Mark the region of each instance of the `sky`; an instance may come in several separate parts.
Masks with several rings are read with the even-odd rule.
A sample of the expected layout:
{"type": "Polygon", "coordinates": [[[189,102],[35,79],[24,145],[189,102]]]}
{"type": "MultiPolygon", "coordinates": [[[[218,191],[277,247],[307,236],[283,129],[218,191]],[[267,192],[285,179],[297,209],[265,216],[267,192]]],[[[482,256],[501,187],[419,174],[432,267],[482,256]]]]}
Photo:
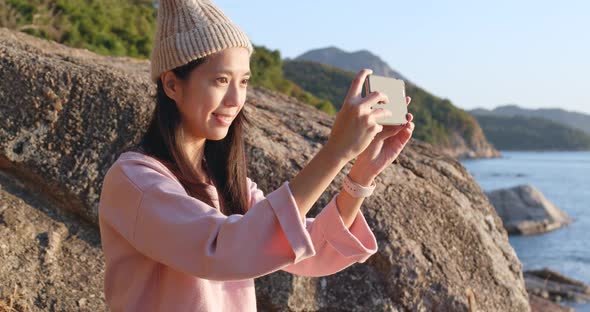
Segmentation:
{"type": "Polygon", "coordinates": [[[377,55],[409,80],[436,96],[449,99],[457,106],[464,109],[481,108],[493,108],[501,105],[514,104],[528,108],[560,108],[572,111],[590,113],[590,78],[590,1],[456,1],[316,0],[282,1],[258,0],[254,1],[214,0],[215,4],[246,33],[254,44],[280,51],[283,58],[294,58],[309,50],[333,46],[348,52],[366,49],[377,55]]]}

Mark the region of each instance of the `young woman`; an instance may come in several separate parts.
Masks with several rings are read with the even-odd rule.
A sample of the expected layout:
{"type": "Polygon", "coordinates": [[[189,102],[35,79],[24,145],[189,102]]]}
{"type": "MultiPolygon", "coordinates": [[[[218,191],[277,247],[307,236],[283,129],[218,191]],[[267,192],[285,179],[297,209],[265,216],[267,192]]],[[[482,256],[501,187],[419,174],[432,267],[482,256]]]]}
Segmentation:
{"type": "Polygon", "coordinates": [[[156,107],[151,123],[138,146],[121,154],[105,175],[99,202],[99,225],[106,264],[104,291],[110,311],[256,311],[254,278],[280,270],[303,276],[323,276],[336,273],[357,262],[364,262],[378,250],[376,240],[359,208],[363,200],[375,187],[374,178],[396,158],[410,138],[414,127],[410,113],[407,126],[380,126],[375,120],[388,114],[386,110],[369,108],[388,97],[377,92],[361,97],[362,84],[370,70],[361,70],[354,79],[334,124],[327,142],[306,166],[292,179],[266,196],[246,174],[246,159],[242,135],[244,126],[248,121],[243,111],[250,74],[249,62],[254,49],[246,35],[211,2],[202,0],[163,0],[158,5],[158,25],[152,55],[151,79],[157,84],[156,107]],[[355,157],[355,163],[346,178],[346,185],[315,218],[307,218],[306,214],[344,166],[355,157]]]}

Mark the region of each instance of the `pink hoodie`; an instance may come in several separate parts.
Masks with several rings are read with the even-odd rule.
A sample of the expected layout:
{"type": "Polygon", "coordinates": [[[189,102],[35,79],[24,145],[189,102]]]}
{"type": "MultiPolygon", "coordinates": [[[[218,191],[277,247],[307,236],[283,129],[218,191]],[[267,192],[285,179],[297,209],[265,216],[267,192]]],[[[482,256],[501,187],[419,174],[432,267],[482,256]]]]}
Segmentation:
{"type": "Polygon", "coordinates": [[[216,208],[188,195],[171,171],[156,159],[138,152],[124,152],[105,174],[99,202],[99,222],[102,246],[106,262],[104,288],[106,300],[111,311],[256,311],[254,279],[280,270],[303,276],[322,276],[334,274],[357,262],[363,263],[378,250],[376,240],[362,213],[358,213],[350,229],[346,228],[336,208],[336,194],[316,218],[301,218],[287,180],[275,191],[266,195],[248,178],[250,206],[246,213],[227,216],[220,212],[216,189],[212,184],[208,190],[215,199],[216,208]]]}

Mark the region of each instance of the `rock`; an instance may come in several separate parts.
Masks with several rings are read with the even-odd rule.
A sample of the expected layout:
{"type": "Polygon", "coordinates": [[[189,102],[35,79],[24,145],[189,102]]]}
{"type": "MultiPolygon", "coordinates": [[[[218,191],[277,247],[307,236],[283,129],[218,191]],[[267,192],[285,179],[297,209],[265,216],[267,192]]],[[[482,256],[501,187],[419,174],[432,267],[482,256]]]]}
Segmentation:
{"type": "MultiPolygon", "coordinates": [[[[138,141],[146,127],[154,106],[152,97],[156,88],[149,80],[149,62],[140,60],[100,56],[0,28],[0,76],[11,78],[0,81],[0,93],[8,105],[0,105],[0,167],[10,178],[1,187],[12,190],[12,184],[28,191],[27,196],[10,190],[15,203],[3,206],[0,233],[14,233],[13,239],[5,241],[12,256],[9,260],[1,253],[0,262],[12,265],[0,267],[0,277],[11,282],[0,284],[1,300],[19,280],[20,267],[34,272],[20,282],[27,293],[25,300],[40,309],[51,306],[76,309],[80,298],[86,298],[85,308],[104,311],[101,280],[103,273],[97,222],[97,203],[104,175],[121,151],[138,141]],[[29,222],[32,213],[38,215],[39,222],[29,222]],[[46,258],[54,264],[43,265],[46,258]],[[38,199],[48,204],[37,204],[38,199]]],[[[495,211],[477,184],[461,164],[430,145],[413,140],[394,163],[377,178],[377,190],[363,203],[362,210],[378,241],[379,252],[362,264],[356,264],[336,274],[317,278],[296,276],[280,271],[255,280],[258,306],[261,311],[293,310],[392,311],[529,311],[530,307],[522,273],[522,266],[509,243],[507,233],[495,211]]],[[[327,140],[334,117],[287,96],[253,86],[249,91],[245,112],[253,123],[245,132],[249,176],[266,195],[297,174],[327,140]]],[[[340,189],[343,177],[351,168],[348,164],[314,206],[308,216],[316,215],[340,189]]]]}
{"type": "Polygon", "coordinates": [[[539,190],[530,185],[520,185],[511,188],[485,192],[501,218],[504,226],[509,234],[521,234],[525,235],[542,233],[550,231],[571,223],[572,219],[548,200],[544,196],[539,190]]]}
{"type": "Polygon", "coordinates": [[[154,91],[142,77],[149,73],[148,61],[117,57],[107,58],[85,50],[69,49],[57,43],[32,37],[25,34],[0,28],[0,77],[11,77],[1,81],[0,94],[5,102],[0,111],[0,168],[21,177],[27,185],[35,186],[36,191],[51,196],[57,205],[75,212],[91,222],[97,223],[97,203],[104,170],[116,157],[115,150],[124,144],[137,140],[140,133],[131,129],[148,125],[149,112],[153,109],[149,95],[154,91]]]}
{"type": "Polygon", "coordinates": [[[12,311],[7,309],[2,309],[2,302],[8,303],[12,297],[18,311],[105,311],[105,301],[102,289],[104,269],[104,261],[100,244],[100,236],[95,226],[53,206],[35,195],[31,191],[15,182],[15,178],[0,171],[0,236],[6,248],[0,249],[0,311],[12,311]],[[83,263],[77,259],[83,254],[89,260],[83,263]],[[83,296],[84,310],[80,305],[83,296]]]}
{"type": "Polygon", "coordinates": [[[587,285],[581,282],[565,276],[557,272],[545,268],[541,270],[529,270],[524,272],[525,281],[525,285],[529,294],[534,294],[553,301],[558,302],[563,300],[567,300],[577,302],[590,302],[590,287],[587,285]]]}
{"type": "Polygon", "coordinates": [[[566,307],[543,298],[533,294],[530,294],[531,312],[575,312],[575,308],[566,307]]]}
{"type": "Polygon", "coordinates": [[[79,307],[85,307],[87,302],[87,299],[85,298],[80,298],[82,299],[78,300],[78,303],[79,307]]]}

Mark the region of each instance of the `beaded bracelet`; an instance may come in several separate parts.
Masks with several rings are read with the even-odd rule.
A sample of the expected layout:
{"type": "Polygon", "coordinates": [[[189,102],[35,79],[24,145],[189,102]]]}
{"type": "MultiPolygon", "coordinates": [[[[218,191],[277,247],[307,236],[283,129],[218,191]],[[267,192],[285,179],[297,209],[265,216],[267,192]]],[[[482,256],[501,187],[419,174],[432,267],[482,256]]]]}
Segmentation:
{"type": "Polygon", "coordinates": [[[359,184],[351,180],[348,173],[344,179],[343,187],[344,185],[344,190],[352,196],[352,197],[357,198],[366,197],[371,195],[376,187],[376,184],[374,180],[372,180],[370,186],[367,187],[359,184]]]}

